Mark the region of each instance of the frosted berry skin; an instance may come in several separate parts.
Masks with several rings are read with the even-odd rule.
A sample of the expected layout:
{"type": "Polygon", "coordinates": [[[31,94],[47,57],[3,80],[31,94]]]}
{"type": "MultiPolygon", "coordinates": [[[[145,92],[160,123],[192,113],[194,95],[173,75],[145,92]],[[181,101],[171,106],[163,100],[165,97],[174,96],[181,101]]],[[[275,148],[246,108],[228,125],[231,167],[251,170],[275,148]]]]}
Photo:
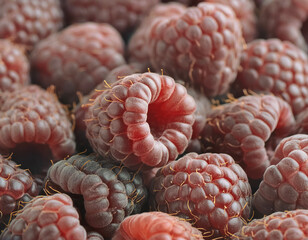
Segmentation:
{"type": "Polygon", "coordinates": [[[194,115],[196,104],[193,98],[188,94],[185,87],[177,83],[170,77],[153,73],[131,74],[113,84],[110,89],[102,92],[95,100],[89,109],[86,121],[86,135],[94,151],[103,156],[107,155],[122,163],[126,166],[133,169],[152,167],[159,167],[164,165],[168,162],[175,160],[179,154],[184,152],[192,135],[192,126],[195,120],[194,115]]]}
{"type": "Polygon", "coordinates": [[[138,26],[142,20],[155,5],[159,3],[159,0],[116,0],[112,1],[106,0],[99,1],[93,0],[65,0],[65,7],[68,17],[71,22],[93,22],[108,23],[115,27],[118,31],[122,32],[126,32],[131,30],[138,26]]]}
{"type": "Polygon", "coordinates": [[[307,154],[308,148],[308,135],[304,134],[296,134],[298,135],[293,135],[282,140],[277,147],[274,155],[271,160],[271,166],[268,167],[264,173],[263,180],[254,196],[253,203],[255,210],[261,215],[267,215],[279,211],[302,209],[308,209],[308,174],[307,170],[308,162],[308,158],[307,154]]]}
{"type": "Polygon", "coordinates": [[[74,153],[75,149],[75,143],[72,129],[72,125],[65,110],[56,97],[52,90],[46,91],[35,85],[29,85],[15,91],[1,95],[0,120],[0,148],[2,152],[10,153],[14,152],[14,158],[17,154],[20,158],[18,162],[24,166],[29,167],[31,171],[38,165],[50,166],[50,158],[55,161],[74,153]],[[41,159],[34,163],[31,159],[40,153],[45,154],[45,148],[41,148],[44,144],[51,153],[51,155],[41,159]],[[26,162],[25,157],[20,150],[28,151],[31,155],[30,162],[26,162]]]}
{"type": "Polygon", "coordinates": [[[120,225],[112,240],[157,240],[155,239],[164,240],[174,240],[178,239],[189,240],[199,240],[203,239],[202,234],[199,230],[193,227],[187,222],[177,217],[169,215],[165,213],[161,212],[147,212],[127,217],[120,225]]]}
{"type": "Polygon", "coordinates": [[[251,190],[246,173],[243,170],[234,160],[232,157],[226,154],[217,154],[207,153],[198,155],[197,153],[189,153],[178,160],[170,163],[160,169],[157,173],[152,182],[151,194],[154,196],[149,199],[153,200],[152,206],[159,211],[165,212],[186,219],[193,224],[194,227],[201,229],[204,233],[204,239],[213,239],[216,237],[227,237],[240,230],[244,223],[241,219],[248,220],[251,209],[251,190]]]}
{"type": "Polygon", "coordinates": [[[181,79],[204,91],[205,95],[209,97],[224,94],[228,89],[230,84],[235,80],[242,50],[242,35],[241,26],[232,9],[225,5],[209,3],[201,3],[196,7],[188,8],[186,12],[179,17],[170,19],[166,18],[162,18],[151,25],[149,47],[150,57],[152,65],[157,72],[163,69],[164,73],[177,79],[181,79]]]}
{"type": "Polygon", "coordinates": [[[29,73],[30,65],[28,60],[25,54],[23,49],[19,46],[7,40],[0,40],[0,91],[12,91],[21,87],[28,84],[30,79],[29,78],[29,73]]]}
{"type": "Polygon", "coordinates": [[[88,23],[82,23],[69,26],[62,31],[42,41],[36,46],[31,55],[31,65],[33,74],[34,82],[39,85],[45,88],[55,84],[57,94],[62,102],[67,103],[72,103],[77,100],[77,94],[78,90],[82,95],[87,94],[92,90],[106,77],[109,71],[125,63],[123,55],[124,51],[124,43],[119,33],[113,27],[108,24],[88,23]]]}
{"type": "Polygon", "coordinates": [[[308,219],[308,210],[299,210],[281,212],[277,212],[259,219],[256,219],[244,226],[241,231],[234,235],[231,239],[236,240],[260,240],[258,239],[267,240],[296,240],[307,239],[308,235],[307,229],[308,219]]]}
{"type": "Polygon", "coordinates": [[[73,202],[69,196],[65,194],[57,194],[49,196],[43,196],[35,198],[25,206],[23,210],[17,214],[16,218],[12,220],[7,229],[5,229],[0,236],[0,240],[30,239],[33,240],[52,240],[56,239],[73,240],[86,240],[87,235],[84,227],[80,225],[78,212],[73,206],[73,202]]]}
{"type": "Polygon", "coordinates": [[[108,163],[105,161],[100,161],[98,157],[94,155],[85,156],[81,155],[75,155],[67,160],[60,161],[50,167],[45,180],[45,191],[51,193],[58,191],[68,194],[72,197],[75,205],[78,206],[78,210],[82,213],[81,217],[84,222],[84,225],[100,234],[104,237],[110,238],[114,233],[118,226],[123,220],[127,216],[133,213],[138,213],[141,209],[146,200],[147,193],[145,188],[142,184],[142,180],[139,174],[131,172],[124,167],[116,164],[108,163]]]}
{"type": "Polygon", "coordinates": [[[305,109],[308,104],[308,61],[306,53],[291,43],[286,41],[282,41],[278,39],[269,39],[267,40],[257,40],[248,44],[246,49],[242,53],[240,70],[238,74],[236,82],[238,88],[243,89],[249,89],[255,92],[271,93],[282,98],[289,103],[292,108],[294,114],[296,115],[305,109]]]}
{"type": "Polygon", "coordinates": [[[31,48],[41,40],[58,31],[63,25],[63,13],[61,7],[60,0],[43,0],[45,1],[37,0],[0,0],[0,38],[5,38],[17,43],[25,45],[27,47],[31,48]]]}
{"type": "Polygon", "coordinates": [[[34,197],[38,195],[39,190],[37,184],[31,176],[29,172],[20,168],[16,163],[8,159],[4,159],[0,154],[0,208],[1,216],[0,220],[6,222],[11,214],[15,211],[22,209],[22,207],[34,197]]]}
{"type": "Polygon", "coordinates": [[[277,0],[264,0],[261,5],[260,18],[260,22],[268,37],[275,37],[292,43],[300,48],[305,51],[308,51],[307,43],[305,39],[307,34],[307,30],[304,26],[304,22],[307,20],[308,16],[307,0],[287,0],[283,1],[277,0]],[[303,34],[301,29],[303,28],[303,34]]]}
{"type": "Polygon", "coordinates": [[[275,138],[285,137],[290,131],[295,123],[294,117],[290,107],[287,103],[280,98],[269,95],[262,96],[245,96],[228,103],[215,108],[209,113],[207,122],[202,134],[203,143],[206,151],[209,151],[229,154],[241,164],[250,179],[258,179],[262,178],[264,172],[269,165],[269,160],[266,149],[266,144],[270,139],[271,136],[275,138]]]}

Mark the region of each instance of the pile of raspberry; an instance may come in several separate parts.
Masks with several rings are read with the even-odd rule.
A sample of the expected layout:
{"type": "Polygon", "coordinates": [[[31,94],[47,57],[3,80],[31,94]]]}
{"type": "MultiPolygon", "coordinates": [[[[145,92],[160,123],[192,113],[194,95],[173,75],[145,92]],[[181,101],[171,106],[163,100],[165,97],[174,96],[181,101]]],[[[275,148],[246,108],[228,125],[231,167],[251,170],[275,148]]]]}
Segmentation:
{"type": "Polygon", "coordinates": [[[308,239],[308,36],[308,0],[36,0],[0,0],[0,240],[216,240],[221,239],[234,240],[293,240],[308,239]]]}

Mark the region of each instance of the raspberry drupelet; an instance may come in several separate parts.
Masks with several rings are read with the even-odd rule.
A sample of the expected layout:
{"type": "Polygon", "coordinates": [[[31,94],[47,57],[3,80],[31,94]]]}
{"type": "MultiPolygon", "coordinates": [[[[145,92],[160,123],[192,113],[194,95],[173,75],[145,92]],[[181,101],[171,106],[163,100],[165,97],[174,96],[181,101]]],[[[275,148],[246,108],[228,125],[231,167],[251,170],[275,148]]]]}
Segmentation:
{"type": "Polygon", "coordinates": [[[253,198],[253,205],[259,216],[267,215],[277,211],[293,210],[298,209],[308,209],[308,173],[307,169],[308,163],[308,135],[304,134],[296,134],[298,135],[293,135],[282,140],[277,147],[273,156],[270,162],[271,164],[264,173],[263,180],[253,198]]]}
{"type": "Polygon", "coordinates": [[[217,154],[207,153],[198,155],[197,153],[189,153],[178,160],[170,163],[160,169],[152,181],[151,196],[153,209],[168,213],[185,219],[191,223],[198,229],[202,230],[204,239],[211,239],[230,236],[241,229],[250,216],[251,208],[251,190],[246,173],[243,170],[234,160],[232,157],[226,154],[217,154]]]}
{"type": "Polygon", "coordinates": [[[125,63],[124,56],[124,43],[119,33],[113,27],[108,24],[88,23],[82,23],[69,26],[60,32],[49,37],[40,42],[34,49],[31,55],[31,65],[33,74],[33,81],[45,88],[53,84],[56,88],[56,92],[60,99],[63,103],[70,104],[78,100],[77,95],[77,91],[84,95],[87,94],[97,85],[104,80],[108,73],[113,69],[125,63]]]}
{"type": "Polygon", "coordinates": [[[21,87],[28,84],[30,80],[29,75],[30,64],[26,56],[22,47],[7,40],[0,40],[0,92],[7,91],[12,91],[21,87]]]}
{"type": "Polygon", "coordinates": [[[184,240],[199,240],[203,239],[202,234],[199,230],[193,227],[187,222],[180,218],[173,216],[167,214],[162,212],[147,212],[127,217],[120,225],[114,236],[111,240],[175,240],[179,239],[184,240]]]}
{"type": "Polygon", "coordinates": [[[75,149],[75,144],[72,126],[68,116],[67,112],[59,102],[52,90],[46,91],[35,85],[29,85],[12,92],[6,92],[0,96],[0,151],[7,154],[13,153],[13,159],[24,168],[29,168],[33,174],[41,173],[42,170],[49,167],[51,163],[50,160],[56,161],[74,153],[75,149]]]}
{"type": "Polygon", "coordinates": [[[143,206],[147,199],[147,193],[146,189],[143,185],[141,176],[137,173],[131,171],[123,166],[94,155],[85,156],[81,155],[75,155],[68,159],[60,161],[51,166],[47,174],[45,181],[45,191],[49,194],[57,191],[65,193],[72,197],[74,204],[81,214],[81,220],[84,226],[101,234],[105,238],[111,238],[118,226],[127,215],[138,213],[142,210],[143,206]]]}
{"type": "Polygon", "coordinates": [[[308,210],[299,210],[281,212],[277,212],[259,219],[256,219],[249,223],[241,229],[238,233],[234,235],[231,239],[236,240],[298,240],[307,239],[308,237],[307,224],[308,226],[308,210]]]}
{"type": "Polygon", "coordinates": [[[271,93],[282,98],[289,103],[292,108],[294,115],[298,114],[308,106],[308,60],[306,53],[291,43],[286,41],[282,41],[278,39],[268,39],[266,40],[257,40],[248,44],[246,49],[242,53],[240,70],[235,83],[234,91],[242,92],[242,89],[249,89],[255,92],[271,93]]]}
{"type": "Polygon", "coordinates": [[[194,115],[196,104],[193,98],[188,94],[185,87],[175,82],[173,78],[155,73],[132,74],[112,84],[108,90],[105,90],[97,97],[88,111],[88,115],[86,121],[86,135],[94,151],[103,156],[107,155],[122,163],[126,166],[133,169],[152,167],[159,167],[164,165],[168,162],[175,160],[179,154],[184,152],[192,135],[192,126],[195,120],[194,115]]]}
{"type": "Polygon", "coordinates": [[[87,238],[86,230],[80,225],[78,212],[73,206],[72,198],[65,194],[57,194],[49,196],[44,196],[36,197],[23,208],[11,222],[8,227],[4,230],[0,236],[1,240],[29,239],[34,240],[53,240],[57,239],[72,240],[86,240],[87,238]]]}
{"type": "Polygon", "coordinates": [[[201,3],[196,7],[188,8],[186,12],[176,18],[161,18],[156,21],[150,27],[149,47],[150,57],[152,65],[156,71],[163,70],[166,74],[177,79],[181,79],[189,83],[195,87],[203,90],[206,96],[212,97],[226,93],[230,85],[235,79],[239,65],[243,44],[241,26],[232,9],[226,5],[210,3],[201,3]]]}
{"type": "Polygon", "coordinates": [[[104,23],[108,23],[115,27],[118,31],[122,32],[128,32],[132,30],[140,24],[143,19],[154,6],[159,3],[160,0],[112,0],[114,1],[106,0],[65,0],[65,7],[69,21],[72,22],[88,22],[88,21],[104,23]]]}
{"type": "Polygon", "coordinates": [[[5,38],[17,43],[22,44],[31,49],[33,46],[41,40],[58,31],[63,25],[63,15],[61,7],[60,0],[13,0],[0,0],[0,38],[5,38]]]}
{"type": "Polygon", "coordinates": [[[274,138],[280,139],[289,134],[295,123],[291,108],[287,103],[280,98],[270,95],[262,96],[245,96],[234,100],[233,102],[221,105],[215,108],[209,113],[207,122],[202,134],[203,143],[206,151],[209,151],[230,154],[243,167],[249,178],[254,179],[261,179],[265,170],[269,165],[269,157],[267,151],[267,143],[271,144],[275,144],[274,138]]]}

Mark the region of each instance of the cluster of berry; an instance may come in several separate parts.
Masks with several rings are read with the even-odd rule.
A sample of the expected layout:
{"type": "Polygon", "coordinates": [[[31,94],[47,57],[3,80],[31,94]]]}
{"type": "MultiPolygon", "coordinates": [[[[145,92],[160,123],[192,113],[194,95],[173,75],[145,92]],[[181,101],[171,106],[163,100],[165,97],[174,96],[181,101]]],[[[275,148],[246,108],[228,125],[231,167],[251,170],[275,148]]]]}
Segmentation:
{"type": "Polygon", "coordinates": [[[308,239],[308,0],[99,0],[0,0],[0,240],[192,240],[205,239],[260,240],[293,240],[308,239]]]}

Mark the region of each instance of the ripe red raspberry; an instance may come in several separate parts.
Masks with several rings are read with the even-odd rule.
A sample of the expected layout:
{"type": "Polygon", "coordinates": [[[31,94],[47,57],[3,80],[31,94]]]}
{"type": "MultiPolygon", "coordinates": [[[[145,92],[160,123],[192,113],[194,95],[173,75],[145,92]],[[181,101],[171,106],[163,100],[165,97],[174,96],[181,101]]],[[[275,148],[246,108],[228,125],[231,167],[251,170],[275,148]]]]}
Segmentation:
{"type": "Polygon", "coordinates": [[[138,28],[129,40],[128,47],[129,63],[138,63],[144,71],[151,67],[148,42],[149,40],[150,28],[149,26],[159,18],[174,18],[181,15],[186,11],[186,7],[178,3],[173,2],[166,4],[159,4],[154,7],[149,14],[149,15],[138,28]]]}
{"type": "Polygon", "coordinates": [[[204,91],[207,97],[211,97],[225,93],[228,89],[230,84],[235,80],[242,50],[242,35],[241,26],[232,9],[225,5],[209,3],[201,3],[196,7],[188,8],[185,13],[176,18],[161,18],[150,26],[149,50],[152,66],[159,72],[161,68],[165,73],[177,79],[181,79],[204,91]]]}
{"type": "Polygon", "coordinates": [[[296,115],[305,109],[308,105],[308,59],[305,53],[291,43],[286,41],[282,41],[278,39],[269,39],[267,40],[257,40],[248,44],[246,49],[243,51],[241,59],[241,66],[235,83],[236,87],[234,88],[245,89],[249,89],[255,92],[271,93],[282,98],[289,103],[292,108],[294,114],[296,115]]]}
{"type": "Polygon", "coordinates": [[[293,210],[301,208],[308,209],[308,154],[307,156],[308,148],[308,135],[304,134],[297,134],[283,139],[276,148],[275,153],[271,161],[271,166],[267,168],[264,173],[263,180],[254,196],[253,204],[258,213],[262,215],[267,215],[277,211],[293,210]]]}
{"type": "Polygon", "coordinates": [[[152,182],[151,192],[154,196],[149,199],[153,200],[152,206],[156,209],[186,219],[196,227],[204,232],[204,239],[213,239],[216,237],[227,237],[240,230],[244,223],[242,219],[246,220],[250,217],[251,203],[251,188],[248,182],[247,175],[239,165],[235,163],[234,159],[230,156],[226,154],[217,154],[207,153],[198,155],[197,153],[189,153],[178,160],[170,163],[160,169],[152,182]]]}
{"type": "Polygon", "coordinates": [[[194,99],[188,94],[186,89],[182,85],[178,84],[170,77],[156,74],[156,73],[131,74],[111,85],[110,89],[103,92],[97,97],[89,109],[86,124],[86,135],[94,151],[103,156],[108,155],[121,162],[128,167],[134,169],[144,166],[158,167],[176,159],[179,153],[181,153],[185,150],[192,135],[192,126],[194,122],[194,112],[196,107],[194,99]]]}
{"type": "Polygon", "coordinates": [[[56,239],[75,240],[86,240],[86,232],[83,226],[80,225],[78,213],[74,207],[71,198],[65,194],[56,194],[49,196],[44,196],[35,198],[25,206],[23,210],[18,213],[15,219],[11,222],[6,230],[1,234],[0,239],[3,240],[27,239],[36,240],[52,240],[56,239]]]}
{"type": "Polygon", "coordinates": [[[23,205],[30,201],[33,197],[37,196],[39,190],[37,184],[31,176],[28,171],[22,169],[14,162],[8,159],[4,159],[0,154],[0,211],[1,213],[0,220],[5,222],[9,220],[11,214],[16,211],[22,209],[23,205]]]}
{"type": "Polygon", "coordinates": [[[269,159],[266,150],[267,142],[272,143],[270,137],[284,137],[289,133],[290,129],[295,123],[295,121],[290,106],[280,98],[269,95],[263,96],[245,96],[235,100],[231,103],[225,104],[213,109],[209,115],[207,122],[202,134],[205,148],[209,151],[229,154],[241,164],[250,179],[258,179],[262,178],[264,171],[269,165],[269,159]]]}
{"type": "Polygon", "coordinates": [[[177,217],[169,215],[165,213],[161,212],[147,212],[127,217],[120,225],[112,240],[152,240],[174,240],[178,239],[185,240],[199,240],[203,239],[202,234],[199,230],[193,227],[187,222],[177,217]]]}
{"type": "Polygon", "coordinates": [[[65,109],[61,106],[53,92],[44,90],[39,87],[34,85],[29,85],[18,90],[1,95],[0,118],[0,148],[2,152],[10,153],[13,152],[14,161],[20,163],[23,168],[29,168],[32,173],[40,173],[44,167],[50,167],[50,159],[58,160],[74,153],[75,149],[75,143],[72,129],[72,125],[69,120],[65,109]]]}
{"type": "Polygon", "coordinates": [[[233,240],[275,240],[296,240],[307,239],[308,237],[307,224],[308,226],[308,210],[295,210],[293,211],[281,212],[277,212],[263,218],[254,220],[247,225],[242,228],[239,232],[232,237],[233,240]]]}
{"type": "Polygon", "coordinates": [[[43,0],[45,1],[37,0],[0,0],[0,38],[6,38],[18,43],[23,44],[31,48],[37,43],[51,34],[59,30],[63,24],[63,15],[60,3],[60,0],[43,0]]]}
{"type": "Polygon", "coordinates": [[[29,63],[27,57],[26,57],[23,49],[19,46],[14,44],[9,41],[5,40],[0,40],[0,91],[12,91],[21,87],[29,83],[29,63]]]}
{"type": "Polygon", "coordinates": [[[296,45],[303,50],[308,51],[307,42],[305,39],[306,35],[308,32],[304,32],[304,36],[301,30],[304,26],[305,21],[308,19],[308,4],[307,0],[268,0],[263,2],[261,6],[260,19],[261,24],[263,28],[266,32],[268,37],[276,37],[282,40],[289,41],[296,45]]]}
{"type": "Polygon", "coordinates": [[[81,213],[81,218],[85,226],[97,232],[103,236],[109,238],[113,235],[118,226],[127,215],[140,212],[147,198],[147,193],[145,188],[142,184],[142,179],[140,175],[130,171],[120,164],[110,163],[103,159],[101,159],[94,155],[84,156],[80,155],[76,155],[66,160],[60,161],[51,166],[48,172],[45,183],[45,192],[50,193],[57,191],[63,192],[71,196],[75,205],[81,213]]]}
{"type": "Polygon", "coordinates": [[[108,23],[115,27],[118,31],[122,32],[126,32],[131,30],[140,24],[143,18],[145,17],[152,7],[159,3],[159,0],[112,0],[114,1],[106,0],[99,1],[95,0],[66,0],[65,5],[68,18],[71,22],[86,22],[90,21],[95,22],[108,23]]]}
{"type": "Polygon", "coordinates": [[[110,70],[125,63],[123,55],[124,49],[124,43],[119,33],[111,26],[107,24],[87,23],[83,23],[70,26],[62,31],[49,37],[38,44],[33,51],[31,57],[31,61],[33,72],[34,82],[46,88],[51,85],[55,85],[57,94],[62,102],[67,103],[71,103],[78,100],[76,94],[79,90],[82,94],[88,94],[98,84],[105,79],[110,70]]]}

